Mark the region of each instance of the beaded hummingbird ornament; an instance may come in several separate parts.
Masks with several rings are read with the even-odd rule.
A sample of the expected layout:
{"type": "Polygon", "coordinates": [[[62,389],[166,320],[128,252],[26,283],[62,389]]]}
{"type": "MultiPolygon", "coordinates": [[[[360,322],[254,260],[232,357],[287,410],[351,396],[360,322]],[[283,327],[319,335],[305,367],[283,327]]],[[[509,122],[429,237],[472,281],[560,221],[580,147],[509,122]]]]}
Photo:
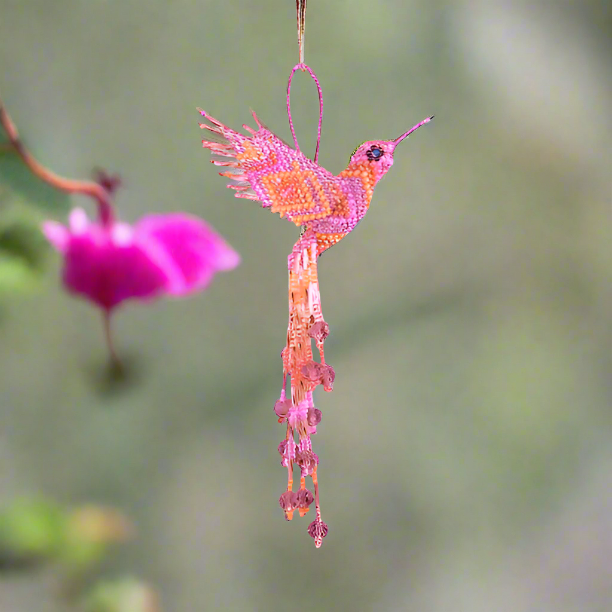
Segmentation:
{"type": "Polygon", "coordinates": [[[322,90],[316,75],[303,61],[303,46],[305,2],[297,0],[300,61],[290,73],[287,91],[287,111],[295,149],[285,142],[266,127],[253,112],[257,130],[243,124],[248,136],[233,130],[198,108],[205,121],[199,125],[213,136],[201,142],[213,155],[210,162],[225,169],[220,175],[230,179],[236,197],[253,200],[297,225],[302,231],[288,258],[289,284],[289,319],[286,345],[282,352],[283,382],[280,397],[274,407],[279,423],[287,423],[286,434],[278,449],[288,473],[287,488],[278,501],[289,521],[296,510],[303,517],[315,502],[315,518],[307,528],[318,549],[329,528],[322,519],[319,499],[318,470],[319,457],[313,452],[311,436],[316,433],[322,412],[313,403],[313,391],[320,384],[327,391],[332,391],[335,374],[333,368],[325,362],[324,343],[330,328],[323,318],[317,274],[317,258],[352,231],[368,211],[375,186],[393,165],[393,154],[398,144],[433,117],[428,117],[394,140],[367,141],[355,149],[345,170],[336,176],[318,164],[323,110],[322,90]],[[307,71],[315,81],[319,93],[320,109],[316,153],[312,161],[300,151],[291,117],[290,100],[291,81],[297,70],[307,71]],[[300,467],[300,486],[293,491],[293,464],[300,467]],[[318,349],[320,361],[313,360],[312,340],[318,349]],[[305,486],[307,477],[312,479],[314,494],[305,486]]]}

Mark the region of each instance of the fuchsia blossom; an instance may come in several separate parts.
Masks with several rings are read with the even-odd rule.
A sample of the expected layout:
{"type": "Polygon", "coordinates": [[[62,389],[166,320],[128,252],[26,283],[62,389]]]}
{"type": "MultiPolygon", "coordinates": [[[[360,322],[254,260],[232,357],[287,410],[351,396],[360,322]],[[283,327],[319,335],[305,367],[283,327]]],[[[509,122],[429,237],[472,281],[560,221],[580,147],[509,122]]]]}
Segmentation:
{"type": "Polygon", "coordinates": [[[100,174],[94,195],[97,200],[99,221],[90,221],[82,208],[75,208],[70,212],[68,227],[54,221],[45,221],[42,228],[46,237],[64,258],[63,283],[68,291],[90,300],[103,310],[106,338],[114,365],[121,365],[113,349],[110,329],[110,315],[117,306],[129,299],[147,301],[163,295],[184,296],[206,288],[217,272],[231,270],[239,264],[240,257],[217,233],[199,218],[183,213],[160,215],[155,214],[147,215],[133,225],[116,220],[110,198],[118,183],[117,179],[100,174]]]}
{"type": "Polygon", "coordinates": [[[53,221],[43,223],[43,231],[50,242],[64,257],[63,281],[68,291],[83,296],[109,312],[125,300],[131,299],[146,300],[163,295],[183,296],[205,288],[211,281],[215,273],[235,268],[239,262],[239,255],[202,220],[182,213],[145,216],[133,226],[126,223],[114,221],[103,223],[89,221],[84,209],[76,208],[70,213],[68,227],[53,221]]]}
{"type": "Polygon", "coordinates": [[[63,281],[68,291],[82,296],[98,305],[104,313],[106,338],[114,365],[120,365],[112,346],[110,330],[110,316],[115,308],[128,299],[149,300],[162,295],[183,296],[205,288],[210,283],[216,272],[230,270],[236,267],[240,260],[239,255],[201,219],[182,213],[162,215],[147,215],[134,225],[117,221],[112,201],[113,195],[120,184],[120,178],[99,171],[96,181],[73,180],[59,176],[36,160],[20,140],[18,131],[0,100],[0,124],[8,136],[11,147],[20,157],[33,174],[54,188],[65,193],[85,195],[93,199],[97,206],[98,221],[90,221],[83,209],[77,208],[70,213],[68,227],[54,221],[46,221],[42,227],[43,233],[64,258],[63,281]]]}

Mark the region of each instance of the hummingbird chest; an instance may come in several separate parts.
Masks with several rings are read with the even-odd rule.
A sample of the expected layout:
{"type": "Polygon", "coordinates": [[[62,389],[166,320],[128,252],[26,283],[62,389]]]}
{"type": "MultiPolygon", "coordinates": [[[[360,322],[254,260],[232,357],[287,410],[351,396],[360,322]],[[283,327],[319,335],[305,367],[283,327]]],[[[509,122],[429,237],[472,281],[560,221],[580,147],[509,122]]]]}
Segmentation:
{"type": "Polygon", "coordinates": [[[344,172],[333,178],[333,196],[329,214],[324,217],[311,221],[307,226],[317,234],[317,251],[319,255],[341,240],[356,227],[368,211],[377,178],[369,167],[357,168],[349,166],[344,172]]]}
{"type": "Polygon", "coordinates": [[[345,234],[353,230],[365,215],[369,207],[376,179],[372,168],[367,164],[350,166],[333,180],[333,201],[328,215],[315,221],[309,225],[316,231],[322,233],[340,233],[345,234]]]}
{"type": "Polygon", "coordinates": [[[330,212],[327,216],[311,222],[310,226],[318,232],[325,233],[347,233],[353,230],[365,215],[369,207],[371,198],[360,179],[350,178],[346,179],[338,179],[330,212]]]}

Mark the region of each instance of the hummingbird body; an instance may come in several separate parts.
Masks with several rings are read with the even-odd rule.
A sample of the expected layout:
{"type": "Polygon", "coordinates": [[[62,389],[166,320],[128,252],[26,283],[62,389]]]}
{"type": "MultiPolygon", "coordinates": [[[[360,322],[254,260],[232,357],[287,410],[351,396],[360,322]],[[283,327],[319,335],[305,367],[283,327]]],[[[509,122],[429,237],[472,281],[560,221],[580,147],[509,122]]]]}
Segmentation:
{"type": "Polygon", "coordinates": [[[393,150],[408,134],[431,118],[425,120],[395,140],[387,141],[367,141],[357,148],[351,157],[348,167],[338,175],[334,175],[276,136],[252,114],[258,126],[256,131],[244,125],[251,135],[247,136],[234,131],[208,115],[204,110],[197,109],[211,124],[201,123],[200,127],[208,130],[215,136],[215,140],[203,140],[203,146],[213,153],[212,163],[229,169],[219,174],[235,181],[227,186],[236,191],[236,197],[259,201],[267,208],[317,236],[317,255],[336,243],[353,230],[368,210],[375,186],[393,164],[393,150]]]}
{"type": "MultiPolygon", "coordinates": [[[[278,500],[287,520],[292,520],[295,510],[304,517],[313,501],[315,506],[315,520],[308,526],[308,533],[319,548],[329,529],[322,519],[319,498],[318,470],[319,458],[313,450],[311,437],[316,431],[322,412],[314,406],[313,391],[320,384],[327,391],[332,391],[335,374],[333,368],[325,362],[324,343],[330,329],[323,318],[317,273],[317,262],[320,254],[338,242],[354,229],[368,211],[375,186],[391,167],[396,146],[413,131],[431,119],[426,119],[393,141],[366,141],[353,152],[346,170],[335,176],[299,151],[291,117],[288,99],[288,116],[296,147],[291,147],[262,124],[253,112],[257,130],[244,125],[250,136],[234,131],[199,109],[206,122],[199,125],[211,134],[211,140],[203,140],[203,146],[213,152],[212,163],[225,168],[221,175],[232,180],[228,187],[236,191],[235,196],[261,202],[262,206],[302,227],[302,232],[288,258],[289,286],[289,320],[287,330],[287,343],[281,354],[283,365],[283,383],[279,400],[275,403],[274,410],[279,422],[287,424],[286,434],[278,447],[282,465],[287,469],[287,489],[278,500]],[[299,490],[294,491],[294,465],[300,468],[299,490]],[[314,494],[306,488],[306,477],[312,478],[314,494]],[[314,360],[312,344],[313,339],[319,354],[319,362],[314,360]]],[[[303,63],[293,68],[292,75],[299,68],[307,69],[316,81],[320,98],[320,116],[316,160],[318,156],[322,110],[322,93],[315,74],[303,63]]]]}

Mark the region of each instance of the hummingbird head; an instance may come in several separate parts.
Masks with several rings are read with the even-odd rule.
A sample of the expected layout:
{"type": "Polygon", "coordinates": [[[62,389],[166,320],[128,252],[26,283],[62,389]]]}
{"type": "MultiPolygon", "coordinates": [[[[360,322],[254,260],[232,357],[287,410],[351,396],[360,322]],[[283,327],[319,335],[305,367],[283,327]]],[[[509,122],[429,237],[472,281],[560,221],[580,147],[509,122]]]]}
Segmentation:
{"type": "Polygon", "coordinates": [[[368,141],[357,147],[351,156],[349,166],[361,163],[367,163],[371,165],[375,173],[376,181],[380,180],[388,171],[393,164],[393,156],[396,146],[410,134],[423,125],[431,120],[433,116],[427,118],[394,140],[386,141],[368,141]]]}

